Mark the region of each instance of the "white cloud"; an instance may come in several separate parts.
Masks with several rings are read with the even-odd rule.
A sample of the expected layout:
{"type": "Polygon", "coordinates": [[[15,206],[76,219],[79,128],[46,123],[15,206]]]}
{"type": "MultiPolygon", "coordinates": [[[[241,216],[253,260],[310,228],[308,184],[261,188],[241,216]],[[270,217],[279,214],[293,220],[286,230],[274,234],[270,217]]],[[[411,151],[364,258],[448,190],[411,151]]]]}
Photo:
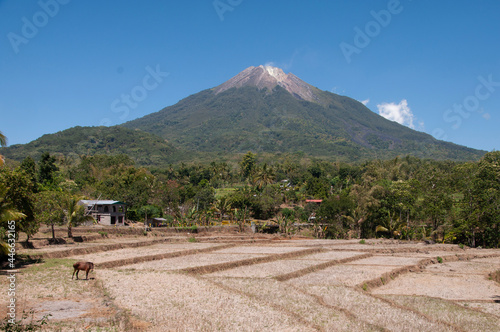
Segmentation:
{"type": "Polygon", "coordinates": [[[365,99],[367,100],[360,101],[364,106],[365,104],[365,106],[369,103],[370,99],[365,99]]]}
{"type": "MultiPolygon", "coordinates": [[[[377,105],[378,111],[380,115],[389,120],[397,122],[410,128],[415,129],[414,121],[416,119],[408,105],[407,100],[403,99],[399,104],[391,103],[383,103],[377,105]]],[[[418,125],[424,125],[423,124],[418,125]]]]}

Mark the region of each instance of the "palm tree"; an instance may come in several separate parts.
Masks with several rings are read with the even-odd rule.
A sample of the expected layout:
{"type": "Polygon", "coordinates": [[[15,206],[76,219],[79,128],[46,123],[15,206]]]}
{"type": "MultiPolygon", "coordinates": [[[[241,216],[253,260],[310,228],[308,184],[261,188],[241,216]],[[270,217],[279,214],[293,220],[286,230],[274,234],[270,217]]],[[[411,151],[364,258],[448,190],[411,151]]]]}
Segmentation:
{"type": "Polygon", "coordinates": [[[7,139],[5,135],[0,131],[0,146],[6,146],[7,144],[7,139]]]}
{"type": "Polygon", "coordinates": [[[222,224],[223,217],[225,214],[231,210],[231,202],[228,196],[223,196],[215,201],[213,204],[213,209],[215,212],[219,213],[219,222],[221,222],[222,224]]]}
{"type": "MultiPolygon", "coordinates": [[[[26,215],[18,211],[13,207],[11,203],[6,200],[6,194],[9,188],[5,187],[0,187],[0,226],[2,226],[6,223],[10,221],[14,221],[22,219],[26,217],[26,215]]],[[[0,239],[0,257],[9,255],[9,248],[6,242],[3,241],[3,239],[0,239]]]]}
{"type": "Polygon", "coordinates": [[[275,175],[274,170],[265,163],[260,169],[258,169],[254,176],[254,184],[260,189],[261,189],[267,185],[274,183],[275,175]]]}
{"type": "Polygon", "coordinates": [[[63,203],[63,208],[65,219],[68,229],[68,237],[72,239],[72,227],[75,227],[84,222],[89,221],[94,221],[93,217],[85,214],[85,208],[83,205],[79,205],[80,198],[73,196],[67,198],[63,203]]]}
{"type": "MultiPolygon", "coordinates": [[[[0,131],[0,146],[2,146],[2,147],[7,145],[7,139],[5,135],[0,131]]],[[[4,162],[4,158],[0,153],[0,166],[2,166],[4,162]]]]}
{"type": "Polygon", "coordinates": [[[6,198],[6,194],[8,189],[7,187],[0,187],[0,224],[9,221],[13,220],[16,221],[22,219],[26,217],[26,215],[20,212],[19,212],[13,207],[11,203],[7,202],[6,198]]]}

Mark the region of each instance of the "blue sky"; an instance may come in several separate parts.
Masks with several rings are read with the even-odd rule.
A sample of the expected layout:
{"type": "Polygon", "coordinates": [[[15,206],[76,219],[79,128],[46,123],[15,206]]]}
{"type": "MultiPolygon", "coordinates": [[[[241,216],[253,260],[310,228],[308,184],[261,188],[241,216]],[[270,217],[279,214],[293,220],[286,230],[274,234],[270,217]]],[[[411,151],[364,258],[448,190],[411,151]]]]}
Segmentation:
{"type": "Polygon", "coordinates": [[[444,140],[487,151],[499,150],[500,66],[500,1],[430,1],[420,0],[360,1],[226,0],[146,1],[46,0],[34,1],[0,0],[0,130],[8,137],[9,145],[29,142],[47,133],[53,133],[75,126],[90,126],[119,124],[157,111],[199,91],[219,85],[249,66],[272,64],[294,74],[318,88],[354,98],[365,103],[372,111],[444,140]]]}

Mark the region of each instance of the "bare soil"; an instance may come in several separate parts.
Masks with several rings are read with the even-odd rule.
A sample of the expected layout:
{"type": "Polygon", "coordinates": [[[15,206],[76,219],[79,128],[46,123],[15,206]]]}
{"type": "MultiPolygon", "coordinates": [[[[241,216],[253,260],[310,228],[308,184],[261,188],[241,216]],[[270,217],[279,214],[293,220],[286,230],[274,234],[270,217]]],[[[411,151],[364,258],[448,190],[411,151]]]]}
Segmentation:
{"type": "MultiPolygon", "coordinates": [[[[290,239],[274,236],[254,237],[250,234],[206,234],[169,237],[117,237],[85,243],[73,244],[18,251],[35,255],[57,252],[60,258],[44,258],[42,262],[24,267],[15,272],[3,271],[0,280],[0,292],[7,295],[9,286],[7,273],[16,273],[16,299],[18,319],[24,311],[34,310],[34,321],[50,314],[46,331],[190,331],[378,331],[382,330],[401,331],[500,331],[500,285],[492,277],[500,268],[500,250],[463,249],[453,245],[430,245],[387,240],[368,240],[363,245],[357,240],[326,240],[290,239]],[[72,264],[78,260],[96,262],[96,270],[90,274],[90,280],[72,280],[72,264]]],[[[9,298],[4,296],[0,298],[0,315],[6,316],[9,298]]]]}

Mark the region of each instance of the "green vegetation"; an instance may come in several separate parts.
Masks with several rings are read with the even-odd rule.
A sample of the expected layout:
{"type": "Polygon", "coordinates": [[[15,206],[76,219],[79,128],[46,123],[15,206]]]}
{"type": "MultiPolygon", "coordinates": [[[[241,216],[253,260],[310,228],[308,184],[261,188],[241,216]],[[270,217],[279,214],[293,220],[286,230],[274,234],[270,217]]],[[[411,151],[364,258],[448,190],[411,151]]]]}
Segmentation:
{"type": "Polygon", "coordinates": [[[439,264],[443,263],[443,258],[439,256],[437,258],[438,263],[441,263],[439,264]]]}
{"type": "MultiPolygon", "coordinates": [[[[6,146],[7,144],[7,139],[5,135],[0,131],[0,147],[6,146]]],[[[4,163],[4,156],[0,154],[0,165],[1,167],[4,163]]]]}
{"type": "Polygon", "coordinates": [[[0,166],[0,194],[1,236],[5,240],[8,220],[17,218],[16,231],[27,233],[28,239],[37,231],[40,224],[68,226],[68,234],[86,218],[77,203],[82,197],[95,200],[99,197],[127,202],[127,220],[143,222],[146,218],[161,217],[166,219],[164,225],[195,233],[198,226],[237,224],[242,231],[253,219],[262,220],[268,225],[275,224],[282,234],[293,235],[300,224],[310,224],[310,233],[319,238],[354,238],[363,239],[382,237],[410,240],[431,239],[436,242],[463,244],[472,247],[498,247],[500,243],[500,214],[498,203],[500,199],[500,152],[487,153],[481,160],[474,162],[461,162],[426,160],[410,156],[388,160],[375,160],[358,163],[331,162],[288,155],[261,155],[248,152],[235,162],[182,163],[161,168],[150,169],[135,166],[134,160],[125,155],[109,155],[83,156],[72,162],[43,153],[38,161],[26,159],[18,166],[0,166]],[[322,199],[321,204],[306,204],[306,199],[322,199]]]}
{"type": "Polygon", "coordinates": [[[27,144],[0,148],[0,154],[19,162],[29,155],[37,161],[44,152],[65,163],[77,162],[83,156],[127,154],[139,166],[166,168],[171,164],[196,160],[210,161],[222,158],[232,160],[245,153],[252,151],[243,162],[241,170],[244,174],[252,170],[255,153],[269,154],[272,159],[277,153],[333,161],[358,162],[375,159],[381,156],[386,159],[409,154],[422,158],[462,161],[479,159],[485,152],[437,140],[427,134],[413,130],[379,116],[354,99],[318,90],[314,92],[319,98],[317,103],[297,99],[278,85],[273,91],[262,90],[252,87],[234,88],[218,94],[209,89],[185,98],[176,104],[160,111],[118,126],[108,127],[76,127],[53,134],[45,135],[27,144]]]}
{"type": "Polygon", "coordinates": [[[477,160],[484,152],[437,140],[426,134],[412,130],[395,122],[390,121],[372,112],[362,104],[353,99],[323,91],[314,90],[319,97],[318,104],[297,99],[278,85],[271,92],[266,89],[260,90],[254,87],[233,88],[216,95],[212,90],[206,90],[190,96],[174,105],[123,125],[128,128],[142,130],[166,139],[180,149],[199,152],[213,152],[226,155],[251,151],[259,153],[296,153],[303,150],[306,155],[328,160],[345,161],[359,161],[377,158],[378,154],[388,158],[409,154],[424,158],[460,160],[477,160]]]}
{"type": "Polygon", "coordinates": [[[54,227],[59,226],[64,224],[64,212],[62,207],[62,203],[65,196],[62,191],[45,190],[34,194],[35,219],[39,222],[51,227],[52,233],[52,238],[55,239],[55,232],[54,227]]]}
{"type": "MultiPolygon", "coordinates": [[[[146,166],[155,165],[166,165],[190,157],[194,157],[198,154],[192,153],[185,156],[164,139],[139,130],[134,130],[122,127],[76,127],[53,134],[47,134],[27,144],[0,148],[0,153],[7,158],[20,161],[29,156],[35,160],[41,159],[43,153],[46,159],[50,152],[51,158],[59,159],[61,163],[66,164],[79,160],[81,156],[106,155],[118,156],[125,154],[129,155],[137,164],[146,166]]],[[[49,170],[39,163],[38,168],[40,177],[49,170]]],[[[46,161],[50,163],[51,159],[46,161]]]]}

